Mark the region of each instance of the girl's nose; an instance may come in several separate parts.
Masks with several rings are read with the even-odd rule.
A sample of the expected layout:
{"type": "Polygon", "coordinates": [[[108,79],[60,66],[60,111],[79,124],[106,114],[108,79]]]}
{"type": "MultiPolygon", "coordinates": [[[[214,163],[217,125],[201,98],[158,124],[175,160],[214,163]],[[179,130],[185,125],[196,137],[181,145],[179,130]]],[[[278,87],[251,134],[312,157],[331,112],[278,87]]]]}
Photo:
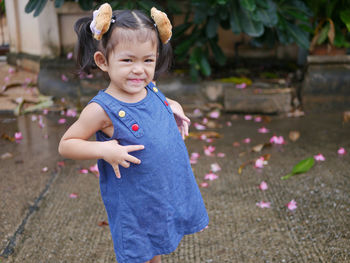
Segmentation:
{"type": "Polygon", "coordinates": [[[137,64],[134,65],[132,69],[132,72],[136,74],[138,73],[142,73],[143,72],[143,68],[142,65],[141,65],[137,63],[137,64]]]}

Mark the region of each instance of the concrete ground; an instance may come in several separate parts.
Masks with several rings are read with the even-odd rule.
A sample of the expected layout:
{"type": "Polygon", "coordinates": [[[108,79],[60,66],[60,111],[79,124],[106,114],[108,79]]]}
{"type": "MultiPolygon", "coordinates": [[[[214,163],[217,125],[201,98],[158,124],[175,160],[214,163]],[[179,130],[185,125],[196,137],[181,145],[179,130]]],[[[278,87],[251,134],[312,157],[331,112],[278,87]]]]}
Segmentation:
{"type": "MultiPolygon", "coordinates": [[[[260,122],[245,120],[243,115],[223,114],[217,119],[210,119],[208,131],[216,131],[221,137],[208,142],[192,137],[185,139],[189,153],[197,152],[201,155],[193,168],[198,184],[208,182],[208,187],[200,187],[210,218],[209,227],[202,232],[184,237],[176,251],[163,257],[163,263],[250,262],[350,262],[350,199],[349,194],[350,180],[350,123],[343,120],[343,112],[348,109],[348,98],[342,98],[338,101],[308,97],[305,101],[305,117],[289,118],[285,116],[267,116],[260,122]],[[298,175],[284,181],[279,178],[288,174],[297,162],[320,153],[327,159],[314,165],[307,173],[298,175]],[[251,148],[258,144],[267,143],[273,135],[283,136],[286,143],[265,148],[260,152],[252,152],[251,148]],[[212,163],[216,163],[222,168],[217,173],[218,179],[210,181],[203,178],[210,172],[212,163]],[[254,168],[253,162],[259,157],[270,153],[268,163],[262,169],[254,168]],[[214,156],[206,156],[203,148],[210,145],[215,146],[214,156]],[[291,212],[285,205],[292,200],[297,201],[297,208],[291,212]],[[298,131],[301,137],[294,142],[289,137],[290,131],[298,131]],[[255,204],[261,201],[270,202],[270,208],[260,208],[255,204]],[[258,188],[262,180],[267,183],[268,189],[263,191],[258,188]],[[263,125],[271,131],[265,134],[257,133],[263,125]],[[342,146],[349,152],[342,156],[336,152],[342,146]],[[243,164],[247,164],[239,175],[238,169],[243,164]],[[252,139],[249,144],[242,142],[246,138],[252,139]],[[226,157],[219,157],[216,153],[224,153],[226,157]]],[[[67,117],[67,123],[59,124],[60,114],[55,111],[44,115],[38,111],[35,116],[43,115],[44,128],[40,128],[37,120],[32,120],[33,113],[16,117],[7,113],[0,114],[0,198],[1,202],[0,217],[0,263],[33,262],[116,262],[108,226],[104,224],[107,218],[100,195],[97,177],[93,173],[81,174],[80,169],[88,168],[97,162],[65,160],[57,154],[57,146],[61,136],[75,118],[67,117]],[[22,131],[23,138],[19,143],[8,140],[16,131],[22,131]],[[71,198],[70,194],[75,194],[76,198],[71,198]]],[[[184,106],[188,115],[192,115],[194,107],[204,107],[200,102],[186,98],[184,106]]],[[[192,116],[192,123],[202,122],[203,117],[196,118],[192,116]]],[[[192,124],[190,132],[198,132],[192,124]]]]}

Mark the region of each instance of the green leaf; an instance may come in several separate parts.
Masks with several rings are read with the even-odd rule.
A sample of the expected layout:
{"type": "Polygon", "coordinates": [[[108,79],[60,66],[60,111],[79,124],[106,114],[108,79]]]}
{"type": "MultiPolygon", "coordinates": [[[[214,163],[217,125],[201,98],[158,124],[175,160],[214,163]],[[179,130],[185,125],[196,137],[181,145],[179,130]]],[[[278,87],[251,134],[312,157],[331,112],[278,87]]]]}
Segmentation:
{"type": "Polygon", "coordinates": [[[65,0],[55,0],[54,4],[55,8],[59,8],[64,4],[65,0]]]}
{"type": "Polygon", "coordinates": [[[286,26],[286,30],[289,34],[291,38],[292,37],[298,45],[306,49],[310,49],[309,48],[310,43],[308,37],[308,33],[304,31],[302,31],[299,27],[294,24],[288,23],[290,22],[285,21],[286,26]]]}
{"type": "Polygon", "coordinates": [[[260,22],[254,21],[248,13],[244,10],[242,10],[240,18],[240,23],[242,27],[242,31],[252,37],[257,37],[261,36],[264,32],[264,25],[260,22]]]}
{"type": "Polygon", "coordinates": [[[261,9],[256,9],[255,14],[255,21],[259,22],[260,20],[265,26],[269,27],[272,27],[276,25],[278,22],[278,17],[276,11],[276,7],[275,3],[270,0],[269,1],[269,5],[268,9],[260,8],[261,9]]]}
{"type": "Polygon", "coordinates": [[[239,8],[236,3],[236,1],[235,1],[229,6],[231,10],[230,11],[230,22],[231,30],[236,34],[242,33],[241,32],[241,26],[239,17],[240,15],[239,8]]]}
{"type": "Polygon", "coordinates": [[[256,6],[255,0],[241,0],[239,1],[241,6],[245,9],[251,12],[253,12],[255,10],[256,6]]]}
{"type": "Polygon", "coordinates": [[[312,156],[301,161],[293,167],[292,172],[289,174],[280,178],[283,180],[287,179],[294,175],[303,173],[307,172],[314,166],[315,162],[314,158],[312,156]]]}
{"type": "Polygon", "coordinates": [[[53,105],[53,101],[50,99],[48,100],[47,100],[40,102],[37,104],[29,107],[24,110],[23,113],[27,113],[32,112],[39,110],[40,110],[51,107],[53,105]]]}
{"type": "Polygon", "coordinates": [[[210,40],[209,43],[215,59],[218,63],[219,65],[223,66],[226,62],[226,57],[219,46],[216,41],[212,40],[210,40]]]}
{"type": "Polygon", "coordinates": [[[348,31],[350,32],[350,10],[348,9],[346,10],[344,10],[340,12],[340,17],[342,21],[343,21],[346,26],[348,31]]]}
{"type": "Polygon", "coordinates": [[[28,0],[30,1],[26,4],[25,8],[25,12],[27,13],[31,13],[35,8],[37,4],[40,0],[28,0]]]}
{"type": "Polygon", "coordinates": [[[93,7],[94,1],[92,0],[79,0],[79,4],[82,9],[88,11],[93,9],[93,7]]]}
{"type": "Polygon", "coordinates": [[[200,68],[202,73],[206,76],[210,76],[211,74],[211,68],[208,60],[206,56],[202,53],[202,55],[200,61],[200,68]]]}
{"type": "Polygon", "coordinates": [[[173,38],[175,39],[179,37],[185,33],[192,25],[192,23],[186,23],[179,25],[174,28],[173,31],[173,38]]]}
{"type": "Polygon", "coordinates": [[[212,16],[213,17],[210,17],[208,22],[206,26],[206,34],[208,38],[212,38],[216,36],[218,28],[218,21],[216,17],[212,16]]]}
{"type": "Polygon", "coordinates": [[[34,12],[33,16],[36,17],[41,13],[45,6],[47,2],[47,0],[39,0],[35,8],[35,12],[34,12]]]}
{"type": "Polygon", "coordinates": [[[325,42],[328,37],[328,33],[330,28],[330,24],[328,22],[321,30],[318,37],[317,41],[317,45],[321,45],[324,41],[325,42]]]}

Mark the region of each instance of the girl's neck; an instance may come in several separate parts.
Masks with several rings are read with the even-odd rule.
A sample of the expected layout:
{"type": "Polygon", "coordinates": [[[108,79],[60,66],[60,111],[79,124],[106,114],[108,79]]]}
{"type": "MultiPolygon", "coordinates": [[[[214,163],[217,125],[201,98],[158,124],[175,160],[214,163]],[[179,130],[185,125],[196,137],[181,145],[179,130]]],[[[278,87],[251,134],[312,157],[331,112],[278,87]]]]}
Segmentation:
{"type": "Polygon", "coordinates": [[[147,95],[147,90],[146,86],[142,91],[143,92],[135,93],[136,94],[129,93],[114,89],[109,86],[105,91],[107,93],[115,98],[120,101],[127,103],[136,103],[144,99],[147,95]]]}

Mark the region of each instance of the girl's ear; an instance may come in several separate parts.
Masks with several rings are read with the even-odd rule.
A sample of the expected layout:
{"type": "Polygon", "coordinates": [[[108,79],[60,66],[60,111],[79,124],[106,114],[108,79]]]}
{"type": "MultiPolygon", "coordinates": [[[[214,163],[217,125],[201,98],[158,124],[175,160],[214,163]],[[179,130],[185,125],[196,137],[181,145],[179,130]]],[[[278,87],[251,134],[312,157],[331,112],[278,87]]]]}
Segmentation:
{"type": "Polygon", "coordinates": [[[96,64],[101,70],[106,72],[108,69],[108,65],[107,61],[105,57],[102,53],[103,52],[98,51],[94,53],[94,60],[96,64]]]}

